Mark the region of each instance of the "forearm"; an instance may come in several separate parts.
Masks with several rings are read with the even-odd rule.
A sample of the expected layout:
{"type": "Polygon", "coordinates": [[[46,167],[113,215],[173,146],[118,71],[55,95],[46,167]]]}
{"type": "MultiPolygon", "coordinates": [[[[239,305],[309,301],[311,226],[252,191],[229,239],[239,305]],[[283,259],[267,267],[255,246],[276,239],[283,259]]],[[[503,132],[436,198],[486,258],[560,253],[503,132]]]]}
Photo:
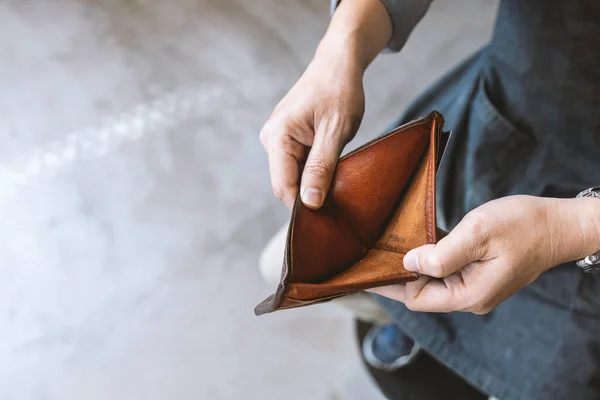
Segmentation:
{"type": "Polygon", "coordinates": [[[392,22],[389,14],[380,0],[344,0],[340,4],[333,16],[328,29],[316,52],[316,57],[341,57],[356,64],[363,72],[372,61],[382,50],[391,38],[392,32],[392,22]]]}
{"type": "Polygon", "coordinates": [[[332,7],[333,16],[330,27],[317,52],[317,56],[336,57],[343,60],[352,62],[363,72],[369,64],[382,49],[386,52],[396,52],[401,50],[415,27],[425,14],[433,0],[330,0],[332,7]]]}
{"type": "Polygon", "coordinates": [[[600,250],[600,200],[596,198],[579,198],[575,199],[564,199],[556,200],[553,205],[557,216],[555,226],[552,230],[552,239],[555,244],[556,254],[556,265],[569,261],[582,259],[600,250]]]}

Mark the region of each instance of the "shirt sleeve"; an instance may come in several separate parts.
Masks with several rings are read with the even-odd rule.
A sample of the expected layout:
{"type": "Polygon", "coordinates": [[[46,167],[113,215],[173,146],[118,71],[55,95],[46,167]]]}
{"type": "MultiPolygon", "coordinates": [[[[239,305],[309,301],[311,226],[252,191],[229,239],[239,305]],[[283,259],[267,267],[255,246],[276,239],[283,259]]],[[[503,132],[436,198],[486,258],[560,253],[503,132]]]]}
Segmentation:
{"type": "MultiPolygon", "coordinates": [[[[387,44],[384,52],[397,52],[403,47],[412,31],[417,24],[424,16],[433,0],[380,0],[385,7],[391,19],[393,32],[390,40],[387,44]]],[[[342,0],[330,0],[330,12],[333,13],[342,0]]]]}

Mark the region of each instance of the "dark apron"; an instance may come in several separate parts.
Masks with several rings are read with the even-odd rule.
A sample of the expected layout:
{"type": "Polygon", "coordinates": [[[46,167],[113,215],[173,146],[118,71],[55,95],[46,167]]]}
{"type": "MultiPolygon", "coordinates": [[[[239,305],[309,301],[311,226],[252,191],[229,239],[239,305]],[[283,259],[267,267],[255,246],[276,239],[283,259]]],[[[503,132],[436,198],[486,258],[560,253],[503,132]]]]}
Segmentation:
{"type": "MultiPolygon", "coordinates": [[[[407,111],[397,123],[403,123],[436,109],[443,113],[447,128],[453,132],[438,175],[438,225],[449,231],[470,210],[492,199],[515,194],[555,197],[573,197],[583,189],[600,184],[600,1],[566,0],[506,0],[501,3],[493,37],[489,45],[472,56],[427,90],[407,111]]],[[[600,276],[583,274],[573,263],[553,269],[500,305],[490,315],[480,316],[468,313],[435,314],[410,312],[399,302],[376,297],[406,333],[437,358],[483,391],[502,400],[517,399],[600,399],[600,276]]]]}

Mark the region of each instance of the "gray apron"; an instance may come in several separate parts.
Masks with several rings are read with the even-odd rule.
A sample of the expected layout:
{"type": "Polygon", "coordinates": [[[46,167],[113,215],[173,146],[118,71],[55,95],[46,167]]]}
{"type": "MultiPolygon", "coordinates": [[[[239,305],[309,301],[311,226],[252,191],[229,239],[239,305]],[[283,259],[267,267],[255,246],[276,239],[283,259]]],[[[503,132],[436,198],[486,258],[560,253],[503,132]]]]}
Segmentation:
{"type": "MultiPolygon", "coordinates": [[[[438,174],[438,225],[449,231],[468,211],[492,199],[515,194],[555,197],[573,197],[583,189],[600,184],[600,1],[565,0],[506,0],[501,3],[493,37],[490,43],[437,82],[413,103],[397,123],[403,123],[435,109],[443,113],[447,128],[453,132],[438,174]]],[[[435,357],[481,390],[502,400],[517,399],[600,399],[600,275],[585,275],[571,263],[551,270],[504,302],[488,315],[480,316],[467,313],[434,314],[410,312],[403,304],[376,296],[380,303],[404,331],[435,357]]]]}

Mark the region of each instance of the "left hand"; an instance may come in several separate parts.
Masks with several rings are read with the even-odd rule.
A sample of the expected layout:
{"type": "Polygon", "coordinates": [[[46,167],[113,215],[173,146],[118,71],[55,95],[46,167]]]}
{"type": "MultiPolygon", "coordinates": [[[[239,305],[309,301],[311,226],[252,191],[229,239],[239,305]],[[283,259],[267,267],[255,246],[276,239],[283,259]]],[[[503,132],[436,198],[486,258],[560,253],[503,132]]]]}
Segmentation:
{"type": "Polygon", "coordinates": [[[564,235],[566,214],[562,205],[566,200],[550,199],[519,195],[502,198],[485,204],[468,213],[455,229],[435,245],[426,245],[410,251],[404,258],[404,268],[424,275],[414,282],[372,289],[371,291],[402,302],[411,310],[433,312],[466,311],[485,315],[517,291],[534,281],[541,273],[556,265],[568,261],[572,254],[562,250],[570,246],[567,240],[577,240],[582,237],[569,239],[568,235],[564,235]]]}

